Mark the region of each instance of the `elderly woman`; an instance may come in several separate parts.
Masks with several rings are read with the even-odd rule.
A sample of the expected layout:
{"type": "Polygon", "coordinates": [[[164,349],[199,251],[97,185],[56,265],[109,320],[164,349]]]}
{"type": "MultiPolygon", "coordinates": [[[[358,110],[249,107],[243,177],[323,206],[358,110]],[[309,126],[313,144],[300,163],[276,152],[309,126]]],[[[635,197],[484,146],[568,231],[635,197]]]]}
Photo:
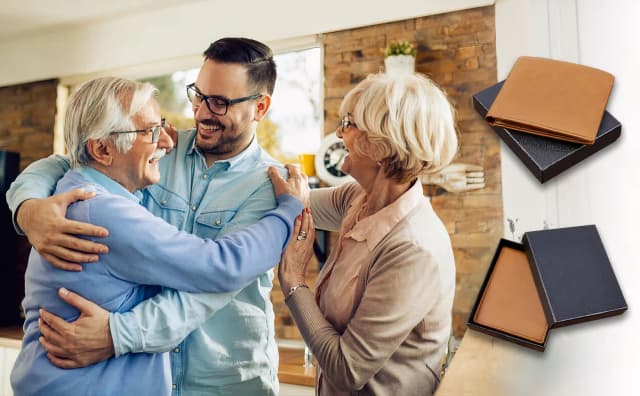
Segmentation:
{"type": "MultiPolygon", "coordinates": [[[[458,150],[453,111],[443,92],[423,75],[415,74],[398,77],[376,74],[368,77],[346,95],[340,109],[343,118],[337,132],[349,151],[342,168],[357,181],[342,186],[312,191],[311,210],[316,228],[340,232],[337,244],[320,274],[315,294],[304,283],[305,270],[312,253],[312,239],[303,232],[288,247],[281,261],[279,279],[287,304],[304,339],[318,360],[317,391],[318,395],[423,395],[433,393],[438,385],[441,363],[451,328],[451,313],[455,284],[455,265],[448,233],[423,193],[418,177],[447,165],[458,150]]],[[[307,227],[298,220],[295,227],[307,227]]]]}

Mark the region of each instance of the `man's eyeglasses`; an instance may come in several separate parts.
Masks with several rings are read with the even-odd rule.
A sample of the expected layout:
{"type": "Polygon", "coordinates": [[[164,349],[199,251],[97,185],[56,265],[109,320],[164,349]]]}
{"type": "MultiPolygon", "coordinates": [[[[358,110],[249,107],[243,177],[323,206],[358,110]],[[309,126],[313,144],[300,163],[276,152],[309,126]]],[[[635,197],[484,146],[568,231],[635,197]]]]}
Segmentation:
{"type": "Polygon", "coordinates": [[[204,101],[207,107],[210,112],[216,115],[223,116],[227,113],[229,106],[246,101],[257,99],[263,96],[261,93],[235,99],[229,99],[221,96],[213,95],[205,95],[199,92],[195,86],[195,82],[186,86],[187,94],[189,100],[194,106],[199,107],[204,101]]]}
{"type": "Polygon", "coordinates": [[[163,117],[162,122],[162,123],[163,124],[144,129],[128,131],[115,131],[110,133],[112,134],[135,133],[145,133],[150,131],[151,132],[152,142],[150,143],[157,143],[162,130],[165,126],[165,120],[163,117]]]}
{"type": "Polygon", "coordinates": [[[350,113],[347,113],[340,121],[338,126],[341,130],[341,132],[343,132],[347,129],[352,126],[356,128],[357,128],[357,125],[349,119],[350,113]]]}

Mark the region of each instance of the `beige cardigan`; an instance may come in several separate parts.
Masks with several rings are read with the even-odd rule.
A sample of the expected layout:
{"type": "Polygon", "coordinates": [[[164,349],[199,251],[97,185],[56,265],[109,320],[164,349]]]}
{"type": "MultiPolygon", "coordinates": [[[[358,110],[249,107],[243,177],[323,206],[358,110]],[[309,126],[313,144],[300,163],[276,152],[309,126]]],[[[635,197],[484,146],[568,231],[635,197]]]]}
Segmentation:
{"type": "MultiPolygon", "coordinates": [[[[451,314],[455,284],[455,265],[448,233],[426,197],[383,238],[371,252],[368,263],[361,270],[353,315],[344,333],[340,335],[325,318],[317,305],[312,291],[300,287],[286,302],[304,339],[317,359],[325,380],[330,381],[335,387],[356,395],[431,395],[437,387],[442,359],[451,329],[451,314]]],[[[350,204],[363,191],[355,182],[338,187],[312,191],[312,213],[317,228],[336,231],[350,204]]]]}

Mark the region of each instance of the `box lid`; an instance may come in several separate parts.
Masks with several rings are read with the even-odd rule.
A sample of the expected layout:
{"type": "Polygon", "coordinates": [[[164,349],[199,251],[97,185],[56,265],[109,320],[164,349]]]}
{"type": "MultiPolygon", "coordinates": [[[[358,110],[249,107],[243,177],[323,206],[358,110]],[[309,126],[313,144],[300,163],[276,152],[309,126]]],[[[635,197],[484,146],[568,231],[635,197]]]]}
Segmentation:
{"type": "Polygon", "coordinates": [[[526,232],[523,238],[523,243],[528,256],[534,278],[550,327],[558,327],[620,314],[627,310],[627,305],[595,225],[526,232]]]}
{"type": "MultiPolygon", "coordinates": [[[[621,135],[621,123],[605,110],[597,135],[595,143],[591,145],[578,144],[529,134],[501,127],[494,126],[493,129],[541,183],[543,183],[596,152],[614,142],[621,135]]],[[[503,81],[473,95],[473,103],[476,110],[483,118],[486,114],[503,86],[503,81]]]]}

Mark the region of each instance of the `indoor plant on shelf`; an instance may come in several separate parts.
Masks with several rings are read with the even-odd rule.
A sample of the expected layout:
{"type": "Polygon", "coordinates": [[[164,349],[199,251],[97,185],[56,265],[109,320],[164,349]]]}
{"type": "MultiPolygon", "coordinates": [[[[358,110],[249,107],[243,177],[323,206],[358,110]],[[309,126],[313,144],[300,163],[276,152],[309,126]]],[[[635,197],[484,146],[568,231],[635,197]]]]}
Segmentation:
{"type": "Polygon", "coordinates": [[[383,51],[386,73],[390,75],[394,75],[412,73],[415,67],[415,59],[417,52],[413,44],[405,40],[400,41],[393,41],[389,43],[383,51]]]}

